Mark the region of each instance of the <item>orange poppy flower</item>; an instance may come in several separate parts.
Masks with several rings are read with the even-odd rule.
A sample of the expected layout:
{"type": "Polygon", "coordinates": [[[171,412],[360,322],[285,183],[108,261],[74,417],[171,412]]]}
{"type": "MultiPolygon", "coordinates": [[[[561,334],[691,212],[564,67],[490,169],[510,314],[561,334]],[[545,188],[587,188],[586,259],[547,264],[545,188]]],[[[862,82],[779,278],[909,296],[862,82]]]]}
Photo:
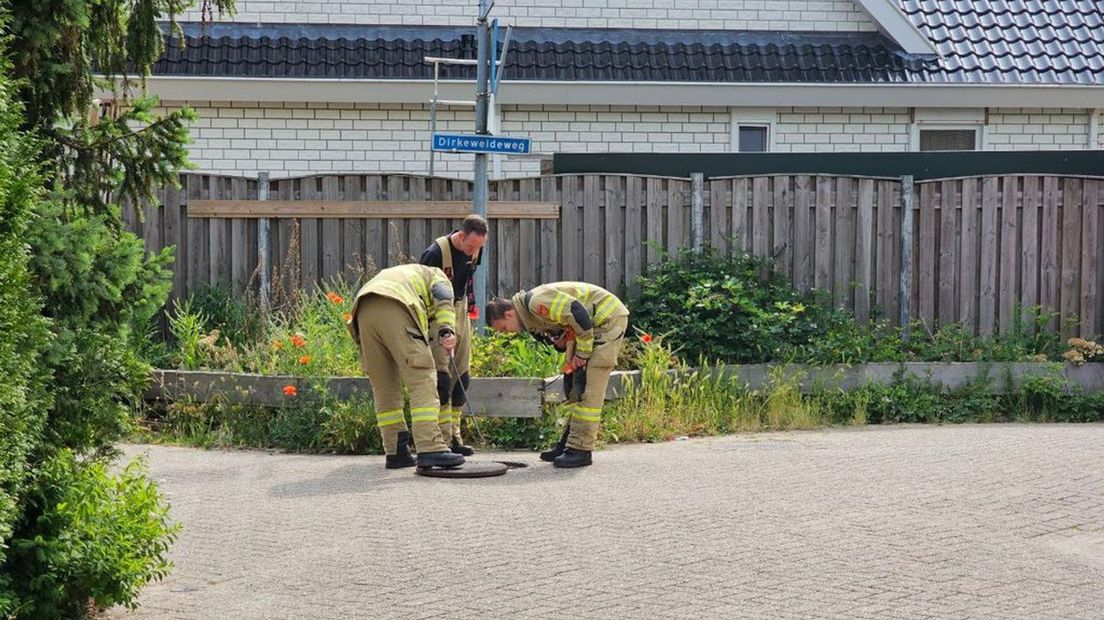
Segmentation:
{"type": "Polygon", "coordinates": [[[293,397],[297,396],[297,388],[291,384],[287,384],[283,389],[283,394],[287,397],[293,397]]]}
{"type": "Polygon", "coordinates": [[[352,318],[352,314],[349,312],[344,312],[342,315],[343,320],[346,322],[350,322],[352,318]]]}
{"type": "Polygon", "coordinates": [[[297,334],[292,336],[290,340],[293,345],[298,348],[302,348],[306,345],[306,341],[301,335],[297,334]]]}
{"type": "Polygon", "coordinates": [[[284,347],[284,343],[281,341],[272,341],[272,346],[275,350],[279,351],[280,350],[284,347]]]}
{"type": "Polygon", "coordinates": [[[653,337],[649,334],[645,333],[646,334],[641,335],[640,340],[645,344],[649,344],[653,341],[653,337]]]}
{"type": "Polygon", "coordinates": [[[311,361],[311,356],[307,355],[303,355],[298,360],[301,365],[306,365],[310,363],[311,361]]]}

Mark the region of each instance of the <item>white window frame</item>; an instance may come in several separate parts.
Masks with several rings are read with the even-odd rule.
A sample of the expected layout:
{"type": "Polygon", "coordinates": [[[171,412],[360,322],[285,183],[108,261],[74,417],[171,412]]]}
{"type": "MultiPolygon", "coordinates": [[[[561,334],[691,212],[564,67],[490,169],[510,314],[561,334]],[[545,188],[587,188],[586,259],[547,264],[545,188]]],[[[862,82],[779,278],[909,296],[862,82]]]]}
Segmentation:
{"type": "Polygon", "coordinates": [[[746,127],[766,128],[767,132],[766,145],[766,152],[775,152],[775,133],[777,122],[777,112],[773,109],[762,109],[732,108],[730,114],[730,152],[739,152],[739,128],[746,127]]]}
{"type": "Polygon", "coordinates": [[[910,151],[920,152],[920,130],[975,130],[975,151],[983,151],[987,149],[987,134],[986,115],[984,109],[956,109],[916,109],[914,115],[914,120],[910,125],[910,151]]]}

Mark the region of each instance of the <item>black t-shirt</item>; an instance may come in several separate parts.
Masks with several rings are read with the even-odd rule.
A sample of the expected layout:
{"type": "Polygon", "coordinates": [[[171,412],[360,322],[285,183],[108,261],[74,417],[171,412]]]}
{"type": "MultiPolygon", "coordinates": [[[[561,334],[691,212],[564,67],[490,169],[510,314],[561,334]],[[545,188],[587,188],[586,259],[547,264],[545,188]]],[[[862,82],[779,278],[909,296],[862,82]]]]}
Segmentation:
{"type": "MultiPolygon", "coordinates": [[[[448,244],[451,249],[453,270],[451,277],[455,301],[464,300],[468,293],[468,285],[477,267],[471,263],[471,258],[455,247],[450,240],[448,244]]],[[[433,242],[423,252],[419,260],[419,264],[443,268],[441,249],[437,243],[433,242]]]]}

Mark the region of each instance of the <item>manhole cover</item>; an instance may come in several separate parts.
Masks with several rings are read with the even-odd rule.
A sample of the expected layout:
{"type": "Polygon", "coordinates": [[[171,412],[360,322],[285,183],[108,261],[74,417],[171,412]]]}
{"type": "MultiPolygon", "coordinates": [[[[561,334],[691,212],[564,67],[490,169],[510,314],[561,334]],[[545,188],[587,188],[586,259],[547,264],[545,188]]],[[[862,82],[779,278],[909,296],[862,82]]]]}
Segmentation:
{"type": "Polygon", "coordinates": [[[422,476],[446,478],[473,478],[499,476],[505,474],[510,467],[506,464],[492,461],[468,461],[458,467],[445,469],[437,468],[417,468],[415,473],[422,476]]]}

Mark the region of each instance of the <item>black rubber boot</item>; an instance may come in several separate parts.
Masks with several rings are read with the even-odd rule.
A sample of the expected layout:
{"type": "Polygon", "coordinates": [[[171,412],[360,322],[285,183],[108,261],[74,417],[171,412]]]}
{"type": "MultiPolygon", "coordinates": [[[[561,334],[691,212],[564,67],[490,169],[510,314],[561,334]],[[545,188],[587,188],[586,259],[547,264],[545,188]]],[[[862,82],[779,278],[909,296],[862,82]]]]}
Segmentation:
{"type": "Polygon", "coordinates": [[[442,452],[422,453],[417,454],[417,468],[430,468],[434,467],[449,468],[460,466],[465,462],[464,456],[447,451],[442,452]]]}
{"type": "Polygon", "coordinates": [[[554,459],[553,465],[558,468],[574,468],[588,466],[592,464],[591,451],[578,450],[571,448],[566,448],[562,455],[554,459]]]}
{"type": "Polygon", "coordinates": [[[561,437],[557,443],[550,449],[540,453],[539,458],[543,461],[552,462],[564,453],[569,434],[570,426],[568,423],[565,427],[561,437]]]}
{"type": "Polygon", "coordinates": [[[410,431],[402,431],[399,435],[397,443],[397,453],[394,455],[386,455],[385,469],[395,469],[415,466],[416,462],[410,451],[409,443],[411,436],[410,431]]]}
{"type": "Polygon", "coordinates": [[[474,453],[474,449],[469,446],[460,443],[459,439],[454,436],[451,440],[450,449],[452,453],[464,456],[472,456],[474,453]]]}

